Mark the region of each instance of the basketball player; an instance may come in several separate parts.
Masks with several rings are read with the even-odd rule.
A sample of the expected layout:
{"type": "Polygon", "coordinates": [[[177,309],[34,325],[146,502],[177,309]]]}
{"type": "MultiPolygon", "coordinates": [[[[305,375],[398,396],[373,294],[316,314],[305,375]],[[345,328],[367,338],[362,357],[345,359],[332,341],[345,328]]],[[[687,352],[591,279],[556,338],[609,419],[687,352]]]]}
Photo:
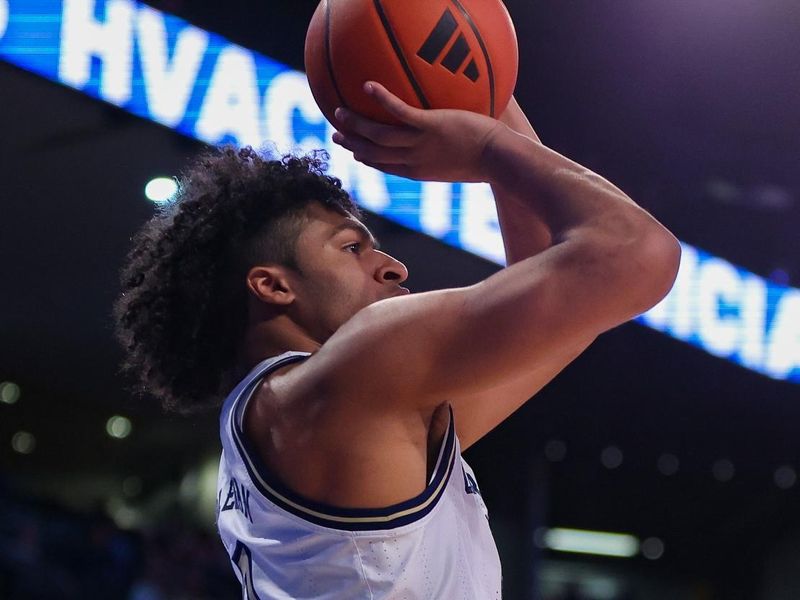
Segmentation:
{"type": "Polygon", "coordinates": [[[127,368],[138,373],[141,387],[162,398],[167,406],[189,408],[227,394],[220,418],[223,452],[219,474],[218,527],[247,599],[487,599],[501,596],[501,568],[475,475],[459,455],[527,401],[603,332],[654,306],[672,286],[679,262],[679,245],[670,233],[610,182],[542,145],[514,100],[499,120],[455,110],[419,110],[407,105],[375,82],[364,88],[402,123],[397,126],[382,125],[340,108],[334,141],[353,152],[356,159],[390,173],[424,180],[489,182],[493,186],[509,266],[474,286],[408,295],[406,266],[381,250],[337,180],[321,174],[319,160],[309,157],[267,161],[252,151],[227,149],[205,157],[184,177],[176,204],[139,232],[123,276],[124,293],[117,304],[118,333],[129,352],[127,368]]]}

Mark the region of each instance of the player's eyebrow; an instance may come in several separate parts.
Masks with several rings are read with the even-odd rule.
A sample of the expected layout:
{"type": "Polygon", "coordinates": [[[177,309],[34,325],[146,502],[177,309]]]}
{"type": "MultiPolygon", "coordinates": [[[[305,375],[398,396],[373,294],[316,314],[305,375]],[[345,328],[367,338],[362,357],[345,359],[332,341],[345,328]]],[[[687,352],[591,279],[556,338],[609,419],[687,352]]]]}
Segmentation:
{"type": "Polygon", "coordinates": [[[332,232],[330,237],[333,237],[340,232],[348,229],[356,232],[366,239],[370,241],[374,249],[379,250],[381,246],[379,241],[373,235],[363,224],[357,221],[348,220],[336,226],[332,232]]]}

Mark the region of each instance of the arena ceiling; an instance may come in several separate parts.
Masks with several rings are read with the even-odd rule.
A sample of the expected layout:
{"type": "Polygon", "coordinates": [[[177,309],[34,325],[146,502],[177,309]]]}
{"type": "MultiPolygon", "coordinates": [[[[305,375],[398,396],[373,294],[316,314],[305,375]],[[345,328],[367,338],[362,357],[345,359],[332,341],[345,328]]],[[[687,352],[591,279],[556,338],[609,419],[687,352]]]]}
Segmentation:
{"type": "MultiPolygon", "coordinates": [[[[800,170],[800,91],[798,17],[792,2],[667,3],[602,1],[563,3],[507,1],[520,32],[521,74],[517,95],[546,144],[610,178],[671,228],[679,238],[768,278],[780,271],[796,288],[800,282],[800,170]]],[[[0,236],[0,379],[18,382],[23,393],[16,405],[0,405],[0,441],[23,429],[36,433],[36,452],[20,456],[3,440],[0,462],[8,483],[51,493],[59,487],[79,502],[115,490],[128,475],[141,476],[146,490],[178,476],[199,457],[217,452],[216,415],[188,419],[164,414],[150,402],[129,397],[116,371],[120,355],[111,338],[109,312],[116,290],[116,273],[131,234],[152,212],[141,191],[151,176],[178,173],[186,159],[203,147],[196,141],[0,62],[0,173],[2,177],[0,236]],[[127,414],[134,426],[131,437],[118,441],[105,435],[105,423],[112,414],[127,414]]],[[[633,323],[604,335],[533,401],[470,452],[490,507],[511,524],[527,511],[523,489],[533,469],[536,483],[550,487],[547,523],[659,536],[667,542],[666,562],[688,571],[744,559],[733,551],[737,539],[764,545],[797,526],[797,489],[779,490],[772,479],[778,466],[800,464],[795,428],[800,416],[800,387],[772,380],[633,323]],[[623,464],[613,471],[601,466],[601,451],[611,445],[623,450],[623,464]],[[670,478],[659,473],[656,462],[664,452],[680,457],[679,472],[670,478]],[[724,484],[712,477],[712,467],[724,458],[735,466],[734,478],[724,484]],[[545,462],[544,447],[555,439],[565,442],[566,454],[561,462],[545,462]]],[[[305,25],[317,3],[309,1],[211,3],[168,0],[151,4],[300,69],[305,25]]],[[[497,266],[375,216],[368,221],[387,249],[409,265],[411,291],[470,284],[494,272],[497,266]]]]}

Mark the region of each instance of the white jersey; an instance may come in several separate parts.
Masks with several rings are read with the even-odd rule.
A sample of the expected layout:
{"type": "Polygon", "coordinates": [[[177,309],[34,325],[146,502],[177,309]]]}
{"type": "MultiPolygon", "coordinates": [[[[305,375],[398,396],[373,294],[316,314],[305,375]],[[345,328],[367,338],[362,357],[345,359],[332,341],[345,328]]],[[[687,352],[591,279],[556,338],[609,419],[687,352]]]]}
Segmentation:
{"type": "Polygon", "coordinates": [[[245,600],[321,599],[474,600],[498,599],[501,595],[501,566],[488,521],[488,515],[472,471],[461,456],[452,416],[427,488],[415,498],[386,508],[354,509],[333,507],[306,499],[291,491],[267,470],[243,432],[243,416],[248,402],[266,375],[282,366],[308,358],[308,353],[288,352],[260,363],[241,381],[224,402],[220,419],[222,451],[218,483],[217,521],[220,534],[242,586],[245,600]]]}

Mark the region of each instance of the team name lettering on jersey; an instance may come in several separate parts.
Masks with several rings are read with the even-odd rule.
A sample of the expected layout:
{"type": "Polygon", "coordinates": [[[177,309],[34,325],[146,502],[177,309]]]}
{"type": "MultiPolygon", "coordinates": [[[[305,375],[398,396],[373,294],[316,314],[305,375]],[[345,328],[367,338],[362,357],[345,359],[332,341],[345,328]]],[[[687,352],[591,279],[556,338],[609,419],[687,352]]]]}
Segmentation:
{"type": "Polygon", "coordinates": [[[250,492],[245,486],[241,484],[233,477],[229,483],[227,495],[225,501],[220,510],[222,512],[234,509],[240,511],[251,523],[252,521],[249,504],[250,492]]]}

